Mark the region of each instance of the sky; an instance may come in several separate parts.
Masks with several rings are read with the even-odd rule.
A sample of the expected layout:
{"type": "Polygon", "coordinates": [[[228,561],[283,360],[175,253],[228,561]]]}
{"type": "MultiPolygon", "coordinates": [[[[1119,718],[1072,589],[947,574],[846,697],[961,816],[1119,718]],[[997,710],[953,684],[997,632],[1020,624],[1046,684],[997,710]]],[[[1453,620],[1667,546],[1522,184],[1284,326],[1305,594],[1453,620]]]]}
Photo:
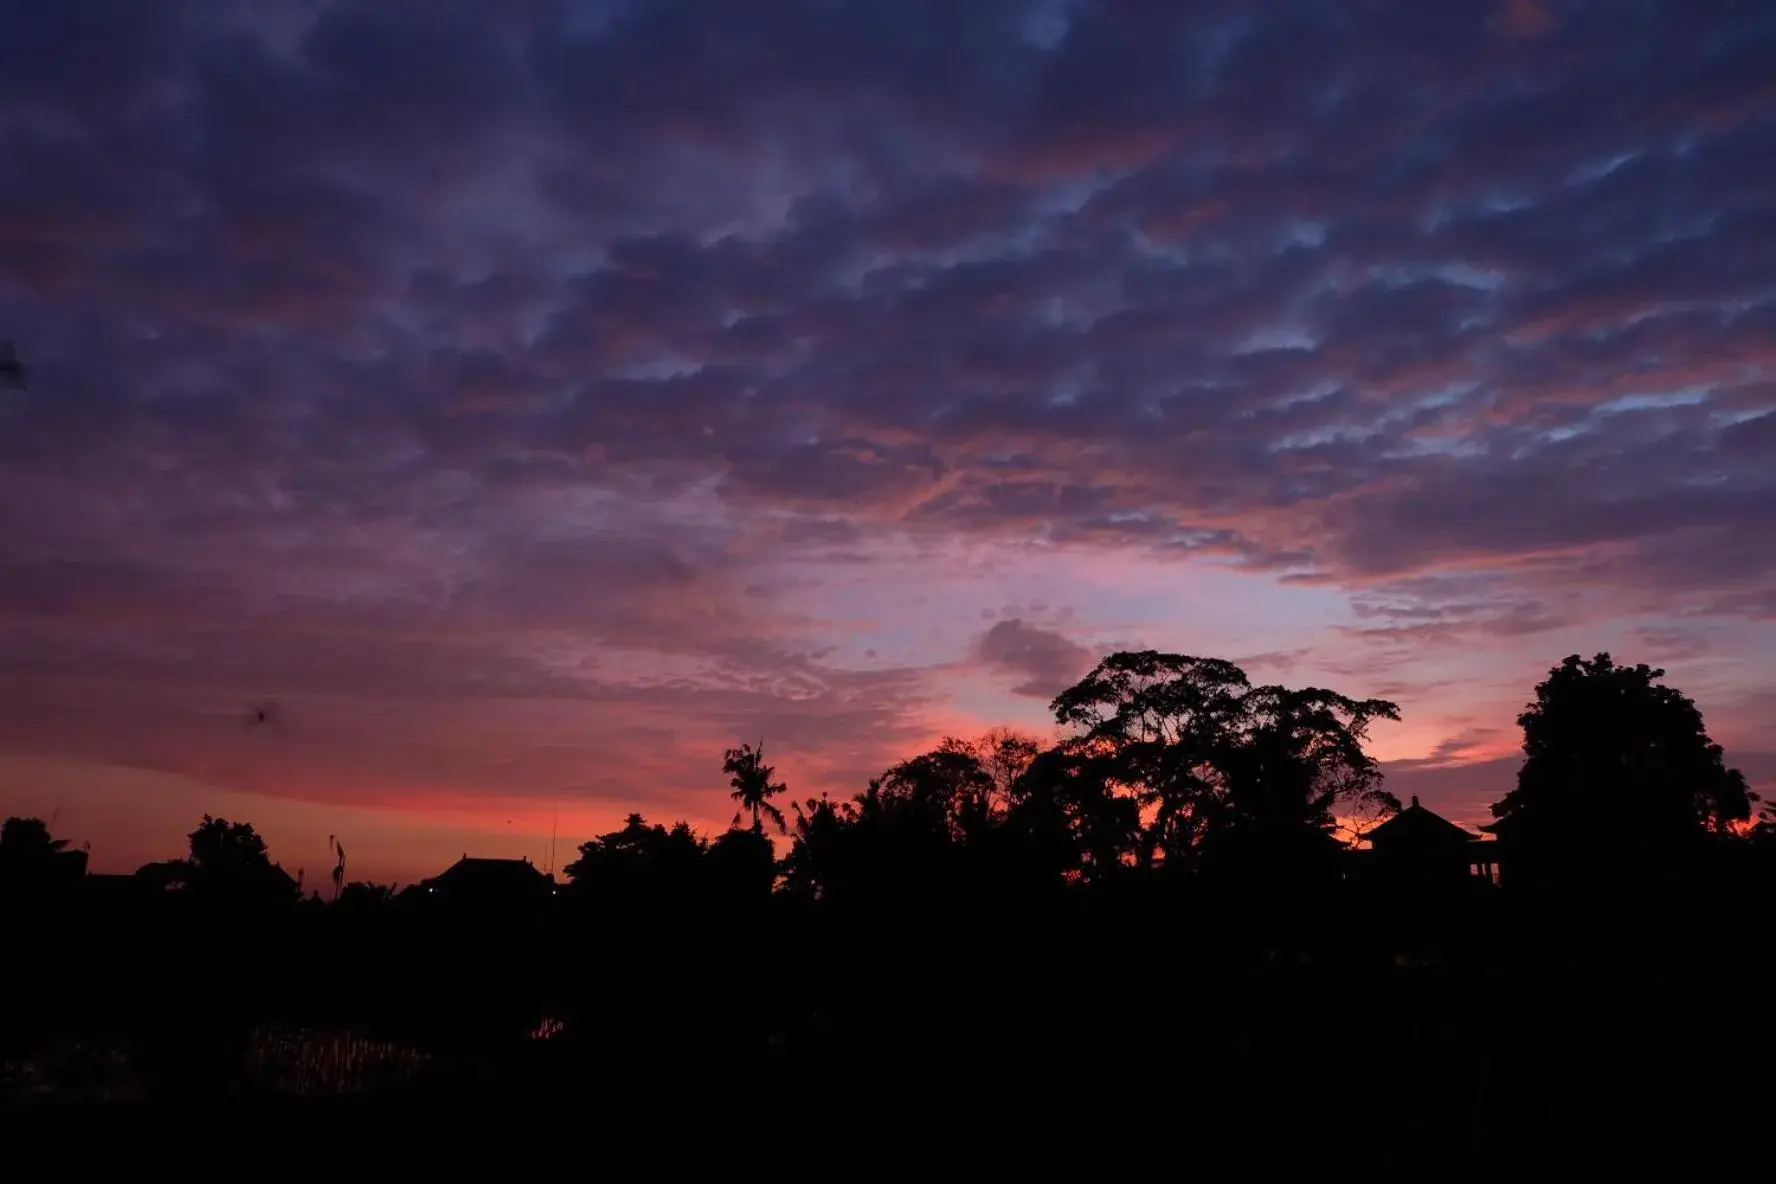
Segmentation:
{"type": "Polygon", "coordinates": [[[1046,701],[1114,648],[1153,648],[1238,660],[1255,678],[1397,700],[1404,718],[1374,735],[1396,791],[1475,823],[1515,776],[1516,715],[1548,668],[1575,651],[1664,665],[1755,785],[1776,779],[1776,7],[1732,0],[969,0],[377,0],[0,0],[0,331],[30,368],[29,389],[0,391],[0,812],[44,815],[108,872],[175,855],[204,811],[255,823],[281,862],[322,879],[336,833],[354,878],[414,880],[467,853],[551,860],[634,811],[714,829],[729,820],[721,750],[760,738],[795,795],[843,794],[944,735],[1010,725],[1052,736],[1046,701]],[[280,704],[275,725],[242,726],[259,700],[280,704]]]}

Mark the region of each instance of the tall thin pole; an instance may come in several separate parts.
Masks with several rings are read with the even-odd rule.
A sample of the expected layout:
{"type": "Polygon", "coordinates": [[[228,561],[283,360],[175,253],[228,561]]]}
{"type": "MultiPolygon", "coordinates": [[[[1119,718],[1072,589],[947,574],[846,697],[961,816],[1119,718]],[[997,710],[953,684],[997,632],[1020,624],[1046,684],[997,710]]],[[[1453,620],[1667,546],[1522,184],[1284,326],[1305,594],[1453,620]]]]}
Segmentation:
{"type": "Polygon", "coordinates": [[[556,855],[556,845],[559,815],[559,805],[557,801],[554,805],[552,821],[551,837],[549,849],[549,861],[548,874],[553,879],[556,855]]]}

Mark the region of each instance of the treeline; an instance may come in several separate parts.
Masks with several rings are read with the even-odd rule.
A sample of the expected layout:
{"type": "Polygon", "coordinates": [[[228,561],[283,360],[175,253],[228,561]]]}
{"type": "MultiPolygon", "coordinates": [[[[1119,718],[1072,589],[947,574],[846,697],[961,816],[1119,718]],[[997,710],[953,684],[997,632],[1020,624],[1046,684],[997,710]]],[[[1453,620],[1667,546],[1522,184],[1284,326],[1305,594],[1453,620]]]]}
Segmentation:
{"type": "Polygon", "coordinates": [[[1756,799],[1707,734],[1699,710],[1654,669],[1574,656],[1552,670],[1520,717],[1526,757],[1516,786],[1493,807],[1500,881],[1392,878],[1353,850],[1356,833],[1400,811],[1365,743],[1374,721],[1399,718],[1395,704],[1317,689],[1256,684],[1228,661],[1146,651],[1113,654],[1052,703],[1060,739],[1048,746],[1008,730],[950,741],[896,764],[851,798],[793,798],[760,749],[747,743],[724,754],[735,823],[714,838],[631,815],[623,827],[583,844],[557,887],[530,868],[508,882],[405,889],[344,880],[343,847],[330,901],[300,891],[249,824],[204,817],[183,858],[150,865],[97,899],[51,874],[67,852],[38,820],[9,819],[0,838],[0,886],[13,927],[42,922],[37,960],[243,964],[254,958],[326,966],[333,972],[443,963],[501,971],[597,965],[627,969],[695,964],[756,967],[1030,967],[1230,965],[1463,957],[1507,931],[1566,926],[1562,910],[1584,901],[1640,932],[1654,916],[1726,918],[1769,893],[1776,860],[1776,823],[1752,821],[1756,799]]]}
{"type": "Polygon", "coordinates": [[[1500,879],[1468,875],[1473,837],[1391,798],[1363,742],[1392,704],[1251,683],[1227,662],[1139,652],[1114,655],[1054,702],[1061,739],[1046,745],[1005,731],[910,756],[848,798],[794,797],[756,746],[725,754],[735,824],[713,837],[635,817],[582,845],[558,884],[525,863],[474,861],[407,890],[347,881],[342,853],[332,883],[299,890],[249,824],[205,817],[182,855],[123,878],[69,875],[82,861],[37,820],[10,819],[0,833],[0,932],[6,940],[9,997],[0,1014],[0,1101],[13,1067],[66,1063],[57,1078],[74,1097],[114,1080],[156,1100],[209,1103],[266,1094],[260,1066],[281,1047],[323,1062],[340,1046],[398,1049],[424,1072],[384,1092],[374,1067],[345,1073],[333,1087],[388,1099],[372,1110],[251,1109],[262,1124],[242,1145],[314,1138],[322,1116],[363,1121],[325,1145],[430,1147],[441,1166],[522,1143],[632,1149],[649,1169],[688,1155],[705,1169],[782,1158],[837,1176],[896,1148],[910,1169],[953,1160],[954,1140],[1073,1165],[1095,1176],[1292,1149],[1372,1175],[1389,1158],[1421,1180],[1429,1145],[1444,1163],[1470,1163],[1475,1149],[1535,1148],[1492,1174],[1535,1175],[1548,1135],[1571,1139],[1587,1158],[1629,1129],[1687,1130],[1698,1146],[1768,1115],[1762,1096],[1735,1088],[1776,1050],[1750,1016],[1776,986],[1776,823],[1722,759],[1693,704],[1649,668],[1574,657],[1551,671],[1521,715],[1526,759],[1482,849],[1500,879]],[[1430,838],[1391,862],[1349,840],[1389,818],[1430,838]],[[757,1098],[789,1115],[822,1114],[786,1142],[757,1137],[757,1098]]]}

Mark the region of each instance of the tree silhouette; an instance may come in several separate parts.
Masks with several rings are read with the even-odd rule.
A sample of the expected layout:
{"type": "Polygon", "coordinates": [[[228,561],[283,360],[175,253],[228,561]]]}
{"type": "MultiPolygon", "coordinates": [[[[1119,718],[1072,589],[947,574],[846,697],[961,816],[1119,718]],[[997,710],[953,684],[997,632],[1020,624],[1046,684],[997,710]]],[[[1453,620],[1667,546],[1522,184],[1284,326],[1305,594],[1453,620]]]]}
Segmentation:
{"type": "Polygon", "coordinates": [[[991,780],[993,805],[1000,809],[1008,809],[1016,800],[1020,781],[1042,751],[1042,744],[1036,739],[1010,728],[1001,727],[992,729],[968,745],[991,780]]]}
{"type": "Polygon", "coordinates": [[[943,830],[959,841],[982,835],[994,820],[993,779],[970,746],[953,738],[946,738],[938,748],[897,764],[885,772],[876,787],[881,798],[908,811],[925,815],[932,827],[943,830]]]}
{"type": "Polygon", "coordinates": [[[810,798],[803,802],[791,802],[794,817],[792,845],[784,864],[786,885],[792,890],[819,900],[828,893],[827,873],[842,852],[844,818],[841,805],[823,793],[819,798],[810,798]]]}
{"type": "Polygon", "coordinates": [[[1374,800],[1356,803],[1341,813],[1336,821],[1334,832],[1345,837],[1345,843],[1354,848],[1359,846],[1368,838],[1368,834],[1401,810],[1399,799],[1390,793],[1379,793],[1374,800]]]}
{"type": "Polygon", "coordinates": [[[1516,787],[1491,807],[1496,820],[1489,828],[1512,847],[1512,859],[1520,866],[1547,867],[1557,862],[1588,862],[1608,854],[1621,861],[1665,860],[1696,849],[1698,840],[1749,821],[1753,799],[1740,772],[1726,768],[1721,747],[1710,739],[1696,703],[1675,688],[1659,683],[1666,672],[1646,665],[1620,666],[1605,652],[1589,660],[1571,654],[1536,687],[1536,697],[1519,716],[1525,756],[1516,787]]]}
{"type": "Polygon", "coordinates": [[[1117,877],[1136,859],[1141,832],[1140,806],[1132,795],[1118,793],[1107,777],[1107,762],[1102,758],[1084,756],[1065,744],[1040,753],[1030,762],[1015,784],[1015,798],[1007,812],[1003,828],[1026,877],[1035,880],[1102,884],[1117,877]]]}
{"type": "MultiPolygon", "coordinates": [[[[1253,840],[1291,844],[1331,833],[1334,802],[1398,806],[1380,787],[1380,770],[1362,746],[1375,719],[1398,719],[1398,707],[1384,700],[1354,700],[1320,688],[1253,687],[1238,665],[1222,660],[1145,651],[1113,654],[1052,703],[1057,723],[1075,730],[1064,747],[1075,762],[1074,777],[1080,786],[1103,784],[1131,797],[1145,819],[1139,835],[1138,860],[1144,867],[1160,856],[1173,869],[1195,867],[1208,850],[1210,835],[1219,835],[1223,851],[1235,835],[1245,847],[1253,840]]],[[[1097,810],[1100,823],[1113,819],[1100,797],[1080,799],[1097,810]]]]}
{"type": "Polygon", "coordinates": [[[36,818],[9,817],[0,826],[0,897],[17,892],[35,893],[59,887],[67,888],[71,877],[76,877],[84,871],[84,858],[80,853],[66,851],[67,841],[53,838],[46,823],[36,818]]]}
{"type": "Polygon", "coordinates": [[[0,858],[20,862],[37,861],[63,851],[67,845],[66,840],[53,839],[48,827],[40,818],[8,817],[0,827],[0,858]]]}
{"type": "Polygon", "coordinates": [[[1069,748],[1096,768],[1093,772],[1129,793],[1150,818],[1141,834],[1139,857],[1144,866],[1162,852],[1169,863],[1181,865],[1190,859],[1220,808],[1215,762],[1225,744],[1225,731],[1239,715],[1240,698],[1250,683],[1242,669],[1227,661],[1145,651],[1112,654],[1051,704],[1058,724],[1076,729],[1069,748]]]}
{"type": "Polygon", "coordinates": [[[334,905],[344,911],[376,911],[392,903],[396,895],[394,884],[379,884],[367,881],[353,881],[345,884],[336,894],[334,905]]]}
{"type": "Polygon", "coordinates": [[[234,822],[205,814],[197,828],[188,835],[190,858],[195,870],[211,874],[225,874],[270,863],[266,844],[250,824],[234,822]]]}
{"type": "Polygon", "coordinates": [[[754,904],[769,900],[777,875],[776,858],[768,838],[759,830],[730,829],[714,839],[706,848],[710,886],[717,900],[725,907],[754,904]]]}
{"type": "Polygon", "coordinates": [[[1320,688],[1294,689],[1268,685],[1248,692],[1241,700],[1243,730],[1219,759],[1225,768],[1232,821],[1237,825],[1268,828],[1306,826],[1321,830],[1333,827],[1333,805],[1341,802],[1363,809],[1399,810],[1399,801],[1382,788],[1378,764],[1362,747],[1375,719],[1399,719],[1398,707],[1384,700],[1353,700],[1320,688]]]}
{"type": "Polygon", "coordinates": [[[228,895],[244,903],[269,903],[295,899],[301,894],[297,883],[270,860],[266,845],[251,824],[234,822],[205,814],[197,828],[188,834],[189,852],[186,880],[188,888],[201,894],[228,895]]]}
{"type": "Polygon", "coordinates": [[[613,899],[642,899],[650,896],[685,895],[699,877],[708,845],[682,821],[669,830],[661,824],[648,824],[640,813],[629,814],[622,829],[604,834],[580,846],[580,856],[562,869],[581,896],[595,895],[613,899]]]}
{"type": "Polygon", "coordinates": [[[772,781],[774,768],[764,763],[762,743],[756,748],[744,743],[738,748],[727,749],[724,755],[723,771],[730,775],[731,798],[740,805],[731,824],[736,826],[750,813],[753,831],[763,832],[763,818],[770,818],[780,833],[788,833],[784,813],[769,800],[786,790],[784,783],[772,781]]]}
{"type": "Polygon", "coordinates": [[[824,798],[795,805],[796,835],[784,867],[789,885],[850,916],[912,915],[953,886],[957,836],[947,810],[952,801],[944,777],[899,776],[907,767],[923,767],[918,757],[876,780],[849,801],[838,804],[824,798]]]}

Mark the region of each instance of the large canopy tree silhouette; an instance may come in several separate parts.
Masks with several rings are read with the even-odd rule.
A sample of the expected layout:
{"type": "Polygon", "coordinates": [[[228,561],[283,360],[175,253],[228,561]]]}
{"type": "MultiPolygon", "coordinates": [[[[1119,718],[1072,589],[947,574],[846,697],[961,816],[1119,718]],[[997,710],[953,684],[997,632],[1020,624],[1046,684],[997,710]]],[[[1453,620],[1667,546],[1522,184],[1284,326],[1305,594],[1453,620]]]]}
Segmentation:
{"type": "Polygon", "coordinates": [[[769,818],[781,834],[788,832],[784,813],[769,800],[785,791],[786,785],[772,780],[775,769],[764,763],[762,742],[757,748],[744,743],[738,748],[728,749],[724,754],[723,771],[730,775],[731,797],[739,806],[732,823],[736,826],[750,813],[753,831],[762,832],[764,818],[769,818]]]}
{"type": "Polygon", "coordinates": [[[1222,763],[1227,779],[1229,813],[1235,823],[1249,827],[1308,825],[1319,830],[1332,828],[1334,804],[1399,811],[1399,802],[1382,788],[1379,765],[1363,748],[1371,724],[1378,719],[1398,720],[1398,708],[1384,700],[1354,700],[1320,688],[1293,689],[1277,686],[1252,688],[1242,699],[1238,735],[1222,763]]]}
{"type": "Polygon", "coordinates": [[[1253,687],[1242,669],[1225,660],[1143,651],[1111,654],[1079,683],[1056,698],[1052,706],[1057,722],[1074,730],[1067,749],[1136,801],[1144,818],[1138,855],[1144,865],[1162,853],[1168,866],[1194,866],[1209,847],[1211,837],[1277,842],[1288,836],[1330,834],[1334,806],[1341,802],[1397,809],[1399,805],[1382,789],[1379,767],[1362,747],[1376,719],[1398,719],[1398,707],[1382,699],[1356,700],[1319,688],[1253,687]]]}
{"type": "Polygon", "coordinates": [[[975,751],[966,743],[949,737],[935,749],[898,763],[885,772],[878,785],[878,792],[889,801],[907,810],[922,813],[934,826],[961,841],[984,832],[993,820],[993,779],[975,751]]]}
{"type": "Polygon", "coordinates": [[[1496,820],[1489,828],[1513,846],[1513,860],[1532,868],[1585,862],[1607,855],[1628,865],[1647,855],[1658,861],[1677,855],[1711,833],[1722,833],[1750,819],[1753,798],[1741,773],[1725,766],[1721,747],[1710,739],[1696,703],[1675,688],[1660,683],[1666,672],[1646,665],[1620,666],[1605,652],[1587,660],[1573,654],[1551,670],[1517,721],[1523,730],[1525,759],[1515,788],[1491,808],[1496,820]]]}
{"type": "Polygon", "coordinates": [[[1249,683],[1245,673],[1231,662],[1150,651],[1113,653],[1050,705],[1058,724],[1075,729],[1068,747],[1093,766],[1103,779],[1127,791],[1150,817],[1141,834],[1139,856],[1145,866],[1161,851],[1170,864],[1188,858],[1214,820],[1220,798],[1216,761],[1249,683]]]}

